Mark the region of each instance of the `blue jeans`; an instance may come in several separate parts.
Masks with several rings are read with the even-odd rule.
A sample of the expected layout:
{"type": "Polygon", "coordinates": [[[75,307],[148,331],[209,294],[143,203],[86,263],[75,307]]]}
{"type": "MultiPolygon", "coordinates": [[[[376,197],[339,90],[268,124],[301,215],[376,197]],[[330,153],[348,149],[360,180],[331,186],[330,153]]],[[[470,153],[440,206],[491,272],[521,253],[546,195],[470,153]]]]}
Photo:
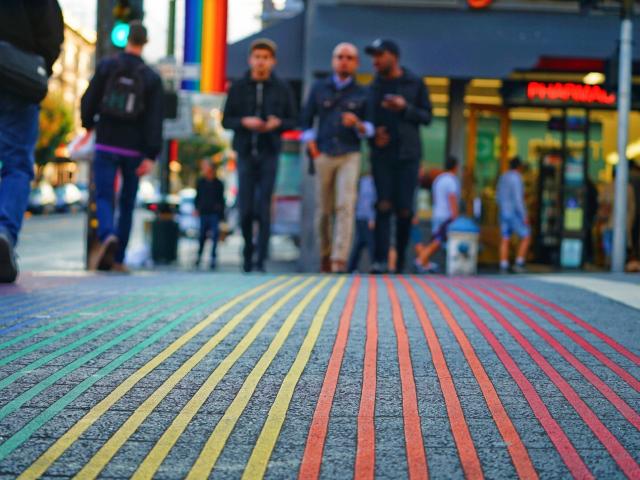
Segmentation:
{"type": "Polygon", "coordinates": [[[357,270],[362,250],[366,248],[368,252],[370,262],[372,262],[375,254],[375,246],[374,231],[369,228],[369,221],[365,219],[356,219],[356,226],[355,239],[348,266],[348,272],[352,273],[357,270]]]}
{"type": "Polygon", "coordinates": [[[15,244],[17,242],[23,219],[28,203],[30,191],[30,183],[34,176],[34,151],[39,129],[39,106],[0,92],[0,162],[1,166],[0,175],[0,230],[8,233],[15,244]]]}
{"type": "Polygon", "coordinates": [[[216,214],[205,214],[200,216],[200,228],[199,239],[198,262],[201,259],[207,236],[210,233],[213,245],[212,244],[211,259],[211,266],[215,265],[215,261],[217,257],[217,246],[219,235],[219,227],[220,217],[216,214]]]}
{"type": "Polygon", "coordinates": [[[96,199],[98,226],[98,236],[101,242],[111,235],[117,235],[119,242],[119,248],[115,258],[116,263],[123,263],[132,225],[132,219],[139,182],[136,170],[142,162],[142,158],[133,158],[105,152],[96,151],[94,162],[94,175],[96,190],[96,199]],[[118,206],[118,216],[117,227],[114,217],[115,194],[114,187],[117,170],[120,170],[122,182],[120,192],[118,206]]]}

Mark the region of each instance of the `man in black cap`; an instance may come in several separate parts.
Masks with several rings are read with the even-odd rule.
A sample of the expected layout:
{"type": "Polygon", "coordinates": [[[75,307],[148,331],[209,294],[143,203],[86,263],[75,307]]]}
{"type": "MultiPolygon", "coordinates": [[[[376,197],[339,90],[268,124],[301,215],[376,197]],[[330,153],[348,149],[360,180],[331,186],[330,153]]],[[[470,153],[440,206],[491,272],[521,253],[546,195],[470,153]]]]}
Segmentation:
{"type": "Polygon", "coordinates": [[[420,135],[420,126],[429,124],[432,117],[432,110],[427,88],[422,79],[399,64],[400,51],[395,41],[377,39],[364,51],[372,57],[377,75],[369,90],[369,106],[371,119],[375,127],[375,135],[371,142],[371,164],[378,197],[376,208],[376,253],[371,273],[383,273],[389,270],[387,266],[391,232],[391,215],[396,214],[396,246],[398,257],[396,272],[401,273],[404,267],[413,214],[415,190],[417,186],[419,166],[422,154],[420,135]]]}
{"type": "Polygon", "coordinates": [[[249,64],[250,68],[245,77],[233,83],[228,94],[224,112],[223,127],[234,130],[233,148],[238,154],[239,191],[238,196],[240,220],[244,241],[243,258],[243,269],[246,274],[253,270],[253,222],[257,218],[259,224],[257,270],[264,271],[269,246],[271,213],[271,202],[277,171],[278,159],[281,148],[281,133],[296,127],[296,109],[293,94],[288,84],[276,77],[273,71],[276,64],[277,45],[269,39],[258,39],[251,44],[249,56],[249,64]]]}
{"type": "MultiPolygon", "coordinates": [[[[0,283],[12,283],[17,279],[18,271],[14,249],[17,243],[30,192],[30,183],[34,175],[34,151],[38,137],[39,123],[39,106],[37,100],[21,94],[24,90],[20,77],[7,78],[3,75],[0,79],[0,266],[0,283]]],[[[64,36],[64,27],[61,9],[56,0],[42,0],[38,1],[22,0],[5,0],[0,3],[0,41],[3,45],[3,51],[23,52],[40,57],[43,67],[40,73],[43,77],[51,75],[53,66],[60,52],[64,36]]]]}
{"type": "Polygon", "coordinates": [[[100,62],[86,92],[82,98],[81,109],[82,124],[88,130],[96,129],[96,142],[94,164],[99,246],[90,252],[90,269],[126,273],[127,269],[124,264],[125,252],[130,236],[134,206],[140,177],[150,173],[162,148],[163,88],[159,75],[146,65],[141,57],[148,40],[146,28],[138,20],[130,23],[127,47],[123,52],[100,62]],[[118,221],[114,220],[114,183],[118,169],[121,174],[122,182],[119,196],[118,221]]]}

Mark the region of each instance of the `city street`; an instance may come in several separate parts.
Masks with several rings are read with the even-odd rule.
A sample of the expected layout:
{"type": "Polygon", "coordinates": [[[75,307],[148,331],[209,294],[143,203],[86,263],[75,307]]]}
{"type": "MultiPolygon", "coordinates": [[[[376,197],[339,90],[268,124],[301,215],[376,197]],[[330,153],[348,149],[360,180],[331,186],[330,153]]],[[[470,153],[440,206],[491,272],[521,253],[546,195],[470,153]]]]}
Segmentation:
{"type": "MultiPolygon", "coordinates": [[[[0,477],[5,478],[95,478],[262,478],[445,478],[640,478],[640,276],[566,275],[450,279],[445,277],[378,277],[214,274],[186,272],[150,272],[127,276],[44,272],[24,273],[17,285],[0,287],[0,477]]],[[[23,253],[24,265],[32,261],[23,253]]]]}

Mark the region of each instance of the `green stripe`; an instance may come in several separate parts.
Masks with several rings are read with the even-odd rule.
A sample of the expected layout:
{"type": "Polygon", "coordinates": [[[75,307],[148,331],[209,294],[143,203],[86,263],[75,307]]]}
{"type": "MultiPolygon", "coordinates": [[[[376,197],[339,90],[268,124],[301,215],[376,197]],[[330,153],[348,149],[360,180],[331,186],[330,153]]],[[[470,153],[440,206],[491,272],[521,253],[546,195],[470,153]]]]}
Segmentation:
{"type": "MultiPolygon", "coordinates": [[[[147,297],[146,290],[151,290],[151,293],[155,295],[160,291],[172,291],[173,289],[169,287],[147,287],[139,291],[134,295],[129,295],[98,304],[90,307],[80,313],[76,313],[66,316],[35,329],[29,331],[10,340],[0,344],[0,350],[7,348],[41,333],[78,319],[84,316],[84,314],[96,311],[98,312],[106,308],[110,308],[114,305],[121,305],[132,300],[137,300],[140,296],[147,297]]],[[[193,282],[188,285],[199,285],[199,283],[193,282]]],[[[3,365],[4,358],[0,360],[0,366],[3,365]]]]}
{"type": "MultiPolygon", "coordinates": [[[[59,370],[16,398],[0,409],[0,420],[4,419],[8,414],[12,413],[44,390],[89,361],[121,342],[136,334],[156,321],[163,318],[198,299],[194,296],[190,296],[189,298],[178,303],[169,308],[161,307],[162,311],[153,315],[141,323],[88,353],[66,366],[59,370]]],[[[132,313],[117,322],[113,328],[135,318],[136,314],[132,313]]],[[[145,313],[151,311],[153,307],[140,309],[145,313]]],[[[69,346],[62,350],[70,350],[69,346]]],[[[26,367],[30,370],[34,367],[26,367]]],[[[23,374],[27,372],[25,367],[23,374]]]]}
{"type": "MultiPolygon", "coordinates": [[[[148,347],[156,343],[172,330],[191,317],[192,314],[200,309],[208,309],[215,306],[215,300],[211,300],[206,307],[197,307],[183,314],[143,341],[111,362],[83,381],[24,426],[19,431],[4,442],[0,447],[0,462],[31,437],[37,430],[67,407],[72,402],[100,380],[111,373],[123,364],[148,347]]],[[[229,292],[228,298],[233,298],[238,294],[256,286],[251,283],[229,292]]],[[[213,298],[218,299],[222,293],[213,298]]]]}

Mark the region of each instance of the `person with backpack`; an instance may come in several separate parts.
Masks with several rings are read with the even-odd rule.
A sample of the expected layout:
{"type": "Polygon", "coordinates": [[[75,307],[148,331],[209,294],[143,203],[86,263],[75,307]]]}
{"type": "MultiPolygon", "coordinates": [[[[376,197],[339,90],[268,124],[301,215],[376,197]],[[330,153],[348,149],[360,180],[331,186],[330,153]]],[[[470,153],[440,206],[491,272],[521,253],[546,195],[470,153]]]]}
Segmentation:
{"type": "Polygon", "coordinates": [[[159,75],[146,65],[141,57],[144,47],[148,41],[146,28],[138,20],[130,23],[128,42],[124,52],[100,62],[86,92],[82,98],[81,109],[82,124],[87,130],[96,129],[96,140],[94,164],[98,227],[99,247],[90,252],[89,265],[92,270],[127,272],[124,262],[126,248],[129,240],[136,197],[140,177],[150,173],[162,147],[163,103],[163,87],[159,75]],[[114,185],[117,171],[120,171],[122,180],[118,208],[119,214],[117,225],[114,219],[114,185]]]}
{"type": "Polygon", "coordinates": [[[64,24],[61,10],[57,0],[13,0],[0,2],[0,88],[0,283],[14,283],[19,273],[14,250],[17,243],[30,192],[30,183],[34,176],[34,153],[39,131],[39,104],[47,92],[47,81],[52,72],[52,67],[59,55],[64,38],[64,24]]]}
{"type": "Polygon", "coordinates": [[[248,273],[255,268],[259,271],[264,272],[269,247],[272,199],[281,147],[281,132],[297,127],[296,107],[292,90],[286,82],[281,80],[273,73],[276,63],[277,46],[272,40],[264,38],[252,42],[249,53],[249,70],[244,77],[234,82],[229,91],[224,111],[223,126],[234,131],[233,147],[238,156],[239,191],[238,196],[240,223],[244,239],[243,260],[243,272],[248,273]],[[254,246],[254,222],[257,218],[259,226],[257,248],[257,263],[253,264],[254,246]]]}

